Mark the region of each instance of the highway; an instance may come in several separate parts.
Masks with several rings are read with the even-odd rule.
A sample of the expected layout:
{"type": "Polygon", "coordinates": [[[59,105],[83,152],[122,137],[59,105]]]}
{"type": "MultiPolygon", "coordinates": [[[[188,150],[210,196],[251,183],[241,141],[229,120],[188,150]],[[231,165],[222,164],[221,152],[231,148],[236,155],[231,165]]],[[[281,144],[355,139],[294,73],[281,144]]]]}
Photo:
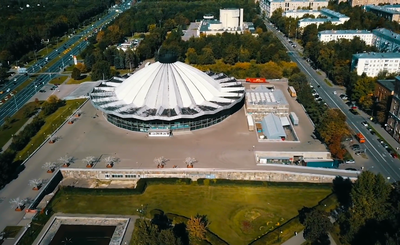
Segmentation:
{"type": "Polygon", "coordinates": [[[335,86],[331,87],[325,82],[323,77],[317,73],[299,53],[298,49],[291,46],[285,36],[274,28],[270,23],[266,23],[268,29],[273,32],[286,48],[292,61],[297,63],[300,69],[308,78],[308,79],[325,103],[331,108],[339,108],[346,116],[349,127],[355,132],[361,132],[366,139],[366,143],[362,145],[365,147],[368,159],[365,163],[365,169],[371,170],[373,172],[382,174],[391,181],[400,181],[400,161],[392,157],[380,143],[377,136],[371,134],[366,127],[362,125],[362,122],[367,120],[359,115],[355,115],[349,111],[350,107],[339,97],[339,92],[336,94],[333,93],[339,89],[335,86]]]}
{"type": "MultiPolygon", "coordinates": [[[[0,100],[8,98],[7,99],[4,104],[0,106],[0,125],[4,124],[4,119],[8,116],[12,116],[37,92],[46,84],[54,78],[68,66],[73,64],[73,56],[78,54],[85,49],[89,42],[84,39],[92,34],[96,28],[101,28],[122,13],[112,10],[106,15],[93,24],[88,26],[78,34],[74,35],[65,42],[65,44],[54,50],[46,56],[39,60],[27,69],[28,75],[40,72],[43,68],[45,69],[44,73],[49,73],[39,75],[36,79],[27,86],[13,96],[9,96],[9,93],[0,94],[0,100]],[[46,64],[57,58],[60,58],[54,64],[47,68],[46,64]]],[[[5,87],[1,88],[4,92],[10,89],[10,93],[19,86],[29,79],[29,76],[22,74],[14,77],[5,87]]],[[[128,5],[125,4],[124,10],[128,9],[128,5]]]]}

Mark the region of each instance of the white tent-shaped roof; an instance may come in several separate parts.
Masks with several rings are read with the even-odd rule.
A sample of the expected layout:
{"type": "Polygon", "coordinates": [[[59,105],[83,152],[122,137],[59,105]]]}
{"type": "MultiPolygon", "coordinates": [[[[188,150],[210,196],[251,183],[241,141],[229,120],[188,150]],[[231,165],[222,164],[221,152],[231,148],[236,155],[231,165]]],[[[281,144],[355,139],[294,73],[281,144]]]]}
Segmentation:
{"type": "Polygon", "coordinates": [[[180,61],[171,63],[164,63],[156,62],[140,70],[120,83],[103,82],[100,86],[96,87],[91,94],[92,102],[104,111],[125,118],[136,118],[144,120],[173,120],[181,118],[191,118],[207,114],[212,114],[231,107],[242,100],[244,93],[244,87],[233,78],[224,76],[218,76],[212,77],[201,71],[180,61]],[[113,93],[107,97],[105,91],[113,93]]]}

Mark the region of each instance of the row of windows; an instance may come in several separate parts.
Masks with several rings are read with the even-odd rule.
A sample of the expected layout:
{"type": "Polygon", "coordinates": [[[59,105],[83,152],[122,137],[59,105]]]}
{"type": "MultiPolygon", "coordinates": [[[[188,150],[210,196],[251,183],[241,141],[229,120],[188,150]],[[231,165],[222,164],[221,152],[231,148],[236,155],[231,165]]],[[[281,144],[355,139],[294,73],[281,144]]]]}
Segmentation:
{"type": "Polygon", "coordinates": [[[124,175],[120,174],[105,174],[105,178],[111,178],[109,177],[114,178],[140,178],[140,174],[136,175],[137,174],[128,174],[124,175]]]}

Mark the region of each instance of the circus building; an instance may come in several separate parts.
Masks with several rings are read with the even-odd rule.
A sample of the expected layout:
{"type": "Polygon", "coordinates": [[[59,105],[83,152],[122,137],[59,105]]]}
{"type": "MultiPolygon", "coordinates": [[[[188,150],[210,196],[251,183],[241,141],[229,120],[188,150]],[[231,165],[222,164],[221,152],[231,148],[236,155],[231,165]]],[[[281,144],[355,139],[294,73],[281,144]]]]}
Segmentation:
{"type": "Polygon", "coordinates": [[[115,77],[106,81],[102,81],[94,89],[90,95],[92,104],[106,115],[108,121],[116,126],[133,131],[146,132],[151,136],[166,136],[178,131],[189,131],[209,127],[222,121],[241,108],[243,104],[244,88],[235,78],[209,72],[203,72],[187,64],[177,61],[172,62],[167,59],[161,60],[140,70],[126,78],[115,77]]]}

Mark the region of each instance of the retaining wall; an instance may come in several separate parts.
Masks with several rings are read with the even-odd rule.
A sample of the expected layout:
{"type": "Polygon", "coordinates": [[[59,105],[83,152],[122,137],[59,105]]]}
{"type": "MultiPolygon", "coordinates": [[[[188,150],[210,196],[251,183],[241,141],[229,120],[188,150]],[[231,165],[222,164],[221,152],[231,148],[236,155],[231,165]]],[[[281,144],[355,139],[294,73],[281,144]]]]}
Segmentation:
{"type": "MultiPolygon", "coordinates": [[[[256,181],[289,182],[299,182],[322,183],[330,183],[340,174],[327,172],[326,174],[294,173],[296,172],[274,171],[236,170],[206,169],[85,169],[63,168],[60,170],[64,178],[87,179],[112,180],[128,180],[144,178],[189,178],[195,181],[200,178],[215,179],[249,180],[256,181]]],[[[357,177],[349,177],[354,181],[357,177]]]]}

